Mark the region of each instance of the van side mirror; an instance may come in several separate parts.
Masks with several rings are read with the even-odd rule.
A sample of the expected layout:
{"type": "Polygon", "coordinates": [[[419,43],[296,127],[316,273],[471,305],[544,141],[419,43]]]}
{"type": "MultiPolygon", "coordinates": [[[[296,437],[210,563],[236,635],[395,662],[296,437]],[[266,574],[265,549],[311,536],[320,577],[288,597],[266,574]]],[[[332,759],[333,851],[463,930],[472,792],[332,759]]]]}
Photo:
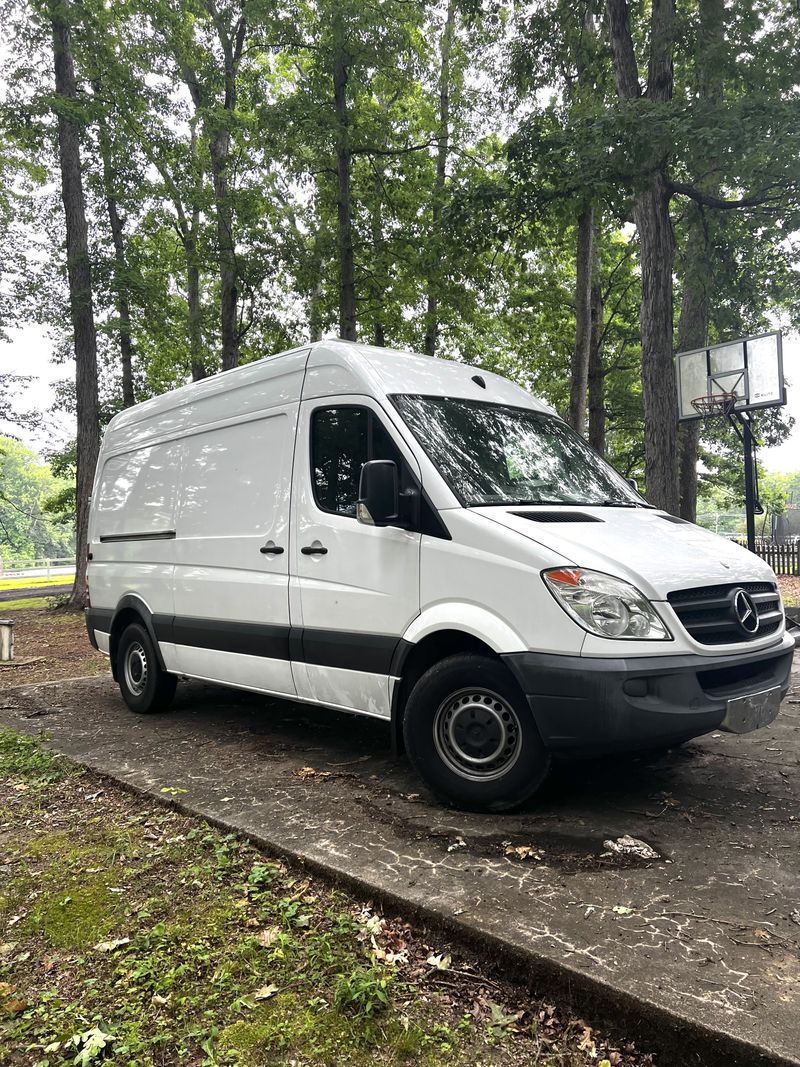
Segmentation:
{"type": "Polygon", "coordinates": [[[626,478],[625,480],[631,488],[633,488],[637,492],[639,492],[639,488],[637,480],[634,478],[626,478]]]}
{"type": "Polygon", "coordinates": [[[397,522],[399,515],[399,499],[398,472],[396,462],[389,460],[371,460],[362,464],[359,486],[359,497],[356,514],[359,522],[367,525],[384,526],[397,522]]]}

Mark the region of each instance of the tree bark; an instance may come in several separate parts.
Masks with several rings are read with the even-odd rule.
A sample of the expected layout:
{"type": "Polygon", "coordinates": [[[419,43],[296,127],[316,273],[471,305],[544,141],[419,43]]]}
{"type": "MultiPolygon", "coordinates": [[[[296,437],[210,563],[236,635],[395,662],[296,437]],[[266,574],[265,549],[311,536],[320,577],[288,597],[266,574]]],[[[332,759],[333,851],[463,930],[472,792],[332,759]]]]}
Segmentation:
{"type": "Polygon", "coordinates": [[[202,311],[200,291],[200,268],[196,236],[199,224],[199,208],[194,208],[192,226],[184,235],[183,240],[186,262],[188,325],[190,364],[193,381],[198,381],[208,377],[208,370],[204,358],[202,336],[202,311]]]}
{"type": "Polygon", "coordinates": [[[340,296],[339,332],[342,339],[357,340],[357,318],[352,221],[351,174],[351,152],[349,140],[349,121],[346,92],[350,59],[346,46],[344,21],[337,8],[334,18],[334,51],[332,76],[333,82],[336,143],[337,206],[340,296]]]}
{"type": "MultiPolygon", "coordinates": [[[[433,189],[431,238],[434,245],[438,242],[441,225],[441,217],[444,204],[450,143],[450,85],[451,55],[456,25],[456,0],[448,0],[445,24],[441,39],[440,52],[439,107],[436,170],[433,189]]],[[[424,353],[435,356],[439,338],[439,301],[438,288],[432,276],[437,266],[433,265],[428,282],[425,335],[423,345],[424,353]]]]}
{"type": "MultiPolygon", "coordinates": [[[[707,343],[710,314],[710,293],[713,282],[714,261],[709,244],[708,227],[700,205],[692,201],[687,208],[687,232],[681,310],[678,329],[678,348],[682,351],[703,347],[707,343]]],[[[700,22],[699,45],[696,76],[700,100],[721,101],[723,90],[719,50],[724,44],[724,0],[700,0],[699,9],[700,22]]],[[[679,465],[680,516],[690,521],[697,521],[697,470],[701,425],[698,420],[681,424],[679,432],[679,465]]],[[[707,191],[715,194],[719,190],[713,181],[707,191]]]]}
{"type": "MultiPolygon", "coordinates": [[[[123,408],[135,405],[135,398],[132,367],[133,355],[130,303],[127,280],[127,262],[125,248],[124,226],[119,213],[111,145],[105,117],[101,116],[99,123],[99,142],[103,174],[104,195],[114,251],[114,263],[113,284],[118,322],[123,408]]],[[[101,82],[96,78],[93,82],[93,91],[99,98],[101,93],[101,82]]]]}
{"type": "Polygon", "coordinates": [[[605,442],[606,426],[605,399],[605,375],[603,363],[603,337],[604,311],[603,292],[599,277],[594,277],[591,289],[591,321],[590,348],[588,370],[588,443],[600,456],[605,456],[606,446],[605,442]]]}
{"type": "Polygon", "coordinates": [[[80,154],[80,130],[72,112],[77,92],[68,19],[71,8],[66,0],[51,0],[49,11],[52,32],[62,198],[65,217],[67,266],[71,319],[73,329],[76,366],[76,403],[77,425],[76,461],[76,576],[69,602],[71,608],[82,608],[85,596],[89,505],[99,448],[99,432],[96,335],[93,308],[92,281],[80,154]]]}
{"type": "Polygon", "coordinates": [[[578,217],[576,244],[576,341],[571,360],[569,420],[571,426],[581,435],[585,435],[589,363],[591,346],[592,318],[592,291],[594,212],[592,203],[586,201],[578,217]]]}
{"type": "MultiPolygon", "coordinates": [[[[634,215],[640,241],[642,290],[641,312],[642,376],[645,423],[645,471],[647,496],[651,503],[674,514],[679,510],[677,466],[677,419],[673,361],[673,309],[672,276],[674,261],[674,239],[669,212],[671,191],[665,158],[652,157],[644,162],[643,185],[635,192],[634,215]]],[[[673,84],[672,56],[675,18],[674,0],[652,0],[647,95],[652,102],[667,102],[672,98],[673,84]]],[[[627,0],[607,0],[606,10],[618,95],[624,101],[636,100],[642,95],[629,21],[627,0]]]]}
{"type": "MultiPolygon", "coordinates": [[[[248,25],[242,13],[233,26],[221,15],[214,0],[206,0],[206,7],[213,21],[223,55],[224,77],[223,117],[216,115],[207,120],[209,131],[209,149],[215,205],[220,285],[220,321],[222,350],[221,369],[224,371],[238,366],[241,340],[237,327],[237,311],[239,296],[233,209],[228,178],[231,137],[230,125],[237,101],[237,76],[248,25]]],[[[196,108],[210,104],[195,72],[186,66],[183,76],[196,108]]]]}

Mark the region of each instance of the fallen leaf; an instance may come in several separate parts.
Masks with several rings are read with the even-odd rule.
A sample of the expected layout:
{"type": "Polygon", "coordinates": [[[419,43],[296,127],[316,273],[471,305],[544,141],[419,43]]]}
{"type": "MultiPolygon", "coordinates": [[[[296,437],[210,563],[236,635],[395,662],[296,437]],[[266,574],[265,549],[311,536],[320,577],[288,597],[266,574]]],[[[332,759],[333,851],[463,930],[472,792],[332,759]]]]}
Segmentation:
{"type": "Polygon", "coordinates": [[[619,915],[628,915],[633,913],[634,909],[626,906],[618,905],[613,907],[613,912],[619,915]]]}
{"type": "Polygon", "coordinates": [[[522,845],[518,846],[508,845],[505,849],[505,855],[512,855],[522,859],[532,858],[538,861],[542,859],[542,851],[531,845],[522,845]]]}
{"type": "Polygon", "coordinates": [[[794,909],[790,914],[790,920],[799,925],[800,925],[800,909],[794,909]]]}
{"type": "Polygon", "coordinates": [[[451,964],[451,959],[450,955],[445,954],[431,954],[426,961],[427,965],[438,970],[445,970],[449,968],[451,964]]]}
{"type": "Polygon", "coordinates": [[[278,991],[278,986],[274,984],[269,984],[258,989],[253,995],[253,999],[257,1001],[267,1000],[273,997],[278,991]]]}
{"type": "Polygon", "coordinates": [[[325,771],[319,771],[312,767],[302,767],[294,770],[294,775],[302,780],[314,778],[325,779],[331,777],[331,772],[325,771]]]}
{"type": "Polygon", "coordinates": [[[0,1010],[3,1014],[12,1015],[18,1014],[24,1011],[28,1008],[28,1004],[22,1000],[12,997],[2,1001],[0,1004],[0,1010]]]}
{"type": "Polygon", "coordinates": [[[256,938],[257,943],[263,947],[270,947],[277,939],[281,932],[279,926],[273,926],[261,930],[257,933],[256,938]]]}
{"type": "Polygon", "coordinates": [[[169,999],[159,994],[154,994],[151,998],[151,1002],[156,1005],[161,1006],[166,1005],[169,999]]]}
{"type": "Polygon", "coordinates": [[[596,1046],[592,1035],[593,1033],[591,1028],[587,1026],[584,1027],[578,1047],[583,1051],[588,1051],[593,1058],[596,1056],[596,1046]]]}
{"type": "Polygon", "coordinates": [[[130,943],[130,938],[127,937],[118,939],[106,941],[102,941],[94,945],[94,949],[101,952],[108,953],[115,951],[118,948],[130,943]]]}
{"type": "Polygon", "coordinates": [[[653,861],[661,858],[658,852],[645,842],[626,834],[616,839],[603,841],[603,846],[611,853],[624,856],[632,856],[645,861],[653,861]]]}

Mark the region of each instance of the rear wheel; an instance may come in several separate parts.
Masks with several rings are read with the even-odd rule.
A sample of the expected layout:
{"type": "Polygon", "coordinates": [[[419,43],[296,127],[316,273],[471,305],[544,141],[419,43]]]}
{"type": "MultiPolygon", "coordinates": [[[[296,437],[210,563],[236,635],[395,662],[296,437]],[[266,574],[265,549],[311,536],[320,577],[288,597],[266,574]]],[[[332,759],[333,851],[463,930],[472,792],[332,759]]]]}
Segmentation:
{"type": "Polygon", "coordinates": [[[517,807],[534,794],[546,778],[551,760],[540,738],[526,700],[501,663],[478,654],[458,654],[434,666],[421,677],[409,696],[403,723],[405,747],[417,771],[439,798],[454,806],[475,810],[499,811],[517,807]]]}
{"type": "Polygon", "coordinates": [[[152,640],[144,626],[133,622],[122,632],[117,649],[117,677],[122,696],[129,708],[138,713],[149,713],[165,710],[174,698],[177,682],[176,676],[165,673],[160,666],[152,640]]]}

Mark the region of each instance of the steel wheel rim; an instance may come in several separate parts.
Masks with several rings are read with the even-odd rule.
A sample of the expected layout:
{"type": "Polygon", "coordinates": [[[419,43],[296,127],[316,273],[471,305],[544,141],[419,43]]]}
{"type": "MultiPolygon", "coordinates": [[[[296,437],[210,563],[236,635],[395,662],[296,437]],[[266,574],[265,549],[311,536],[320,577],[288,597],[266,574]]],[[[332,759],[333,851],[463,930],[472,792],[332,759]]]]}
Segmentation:
{"type": "Polygon", "coordinates": [[[126,649],[123,670],[126,686],[131,693],[136,696],[141,696],[146,689],[148,677],[148,666],[147,655],[144,648],[140,642],[134,642],[126,649]]]}
{"type": "Polygon", "coordinates": [[[434,716],[433,733],[437,753],[448,768],[462,778],[481,782],[492,781],[506,774],[516,764],[521,748],[521,727],[517,714],[509,702],[493,691],[479,687],[470,687],[453,692],[441,703],[434,716]]]}

